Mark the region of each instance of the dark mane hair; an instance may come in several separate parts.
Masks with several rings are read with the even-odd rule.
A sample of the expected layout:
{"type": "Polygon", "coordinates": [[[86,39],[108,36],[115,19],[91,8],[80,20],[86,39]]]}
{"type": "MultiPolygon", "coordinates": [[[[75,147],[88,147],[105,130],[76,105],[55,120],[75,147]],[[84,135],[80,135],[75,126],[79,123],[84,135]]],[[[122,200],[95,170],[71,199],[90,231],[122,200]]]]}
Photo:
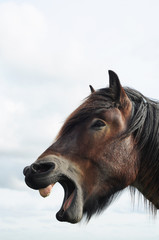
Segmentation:
{"type": "MultiPolygon", "coordinates": [[[[132,117],[129,123],[128,129],[126,134],[130,134],[133,133],[137,148],[139,149],[141,159],[140,164],[140,170],[138,178],[144,187],[143,192],[146,198],[148,198],[151,202],[151,195],[159,195],[159,173],[158,175],[159,167],[159,102],[146,97],[139,92],[135,90],[129,88],[125,88],[125,91],[133,104],[133,110],[132,117]],[[149,179],[149,181],[146,180],[149,179]]],[[[155,206],[151,207],[154,211],[155,206]]],[[[156,203],[156,207],[158,207],[157,202],[156,203]]]]}

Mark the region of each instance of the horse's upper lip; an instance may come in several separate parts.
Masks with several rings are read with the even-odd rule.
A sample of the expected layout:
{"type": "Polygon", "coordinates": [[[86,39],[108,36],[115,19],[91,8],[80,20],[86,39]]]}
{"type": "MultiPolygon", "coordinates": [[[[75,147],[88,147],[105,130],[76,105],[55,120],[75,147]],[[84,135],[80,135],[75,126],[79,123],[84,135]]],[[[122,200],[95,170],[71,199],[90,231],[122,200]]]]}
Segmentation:
{"type": "Polygon", "coordinates": [[[30,165],[32,166],[26,167],[24,168],[23,172],[25,176],[25,181],[28,186],[33,189],[37,190],[42,188],[46,188],[49,185],[58,181],[58,178],[56,174],[55,173],[53,178],[50,177],[52,172],[55,168],[55,164],[53,162],[49,162],[44,164],[43,163],[37,164],[38,163],[30,165]]]}

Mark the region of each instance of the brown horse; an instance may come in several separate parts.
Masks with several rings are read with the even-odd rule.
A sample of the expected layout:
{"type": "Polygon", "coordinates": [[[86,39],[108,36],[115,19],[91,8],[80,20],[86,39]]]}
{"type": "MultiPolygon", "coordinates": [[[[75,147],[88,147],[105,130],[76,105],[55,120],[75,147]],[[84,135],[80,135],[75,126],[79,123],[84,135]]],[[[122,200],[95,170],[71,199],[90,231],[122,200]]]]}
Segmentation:
{"type": "Polygon", "coordinates": [[[122,87],[117,75],[113,71],[109,71],[109,79],[110,83],[109,88],[105,88],[95,91],[91,86],[91,94],[67,119],[60,131],[54,143],[30,166],[24,169],[25,180],[27,185],[34,189],[39,189],[43,197],[49,195],[51,189],[57,181],[63,186],[65,194],[62,206],[56,216],[58,220],[74,223],[79,222],[85,214],[89,220],[94,213],[98,213],[110,204],[116,194],[128,186],[138,189],[151,204],[155,210],[159,208],[159,107],[158,103],[147,98],[137,91],[127,88],[122,87]]]}

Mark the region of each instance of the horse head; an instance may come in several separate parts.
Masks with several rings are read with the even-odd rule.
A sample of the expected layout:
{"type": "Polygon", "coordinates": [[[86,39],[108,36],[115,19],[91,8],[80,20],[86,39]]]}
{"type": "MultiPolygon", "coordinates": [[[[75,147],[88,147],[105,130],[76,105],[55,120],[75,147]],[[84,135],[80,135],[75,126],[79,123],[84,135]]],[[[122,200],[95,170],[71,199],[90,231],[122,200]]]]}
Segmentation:
{"type": "Polygon", "coordinates": [[[43,197],[49,195],[51,189],[57,181],[64,187],[64,199],[61,208],[56,215],[58,220],[76,223],[80,221],[85,214],[89,220],[93,214],[101,212],[104,208],[108,206],[117,194],[122,190],[128,186],[134,186],[139,188],[136,180],[139,174],[140,164],[139,150],[136,146],[137,142],[133,131],[129,131],[131,128],[131,119],[133,118],[135,109],[131,98],[127,92],[121,85],[118,77],[113,71],[109,71],[109,87],[95,91],[91,86],[91,93],[88,97],[66,120],[58,134],[53,144],[41,154],[35,162],[30,166],[24,169],[25,180],[27,185],[34,189],[38,189],[43,197]]]}

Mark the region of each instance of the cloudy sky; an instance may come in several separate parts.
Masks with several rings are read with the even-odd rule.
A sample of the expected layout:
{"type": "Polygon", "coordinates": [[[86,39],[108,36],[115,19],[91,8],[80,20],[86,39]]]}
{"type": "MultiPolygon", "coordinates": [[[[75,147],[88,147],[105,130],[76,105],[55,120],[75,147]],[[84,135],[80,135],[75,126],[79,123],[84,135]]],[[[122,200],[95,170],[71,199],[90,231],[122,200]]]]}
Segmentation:
{"type": "Polygon", "coordinates": [[[1,113],[0,124],[0,239],[7,240],[27,240],[31,238],[40,240],[45,239],[50,240],[54,238],[58,240],[67,239],[83,239],[136,240],[142,239],[147,240],[159,240],[159,216],[154,220],[143,206],[143,202],[138,203],[138,196],[136,196],[134,205],[127,190],[102,215],[93,218],[88,224],[84,222],[74,225],[58,222],[54,216],[61,206],[63,195],[63,190],[61,186],[55,185],[50,197],[46,199],[42,199],[37,192],[30,189],[25,185],[22,171],[25,166],[30,164],[51,144],[64,120],[71,111],[75,109],[89,93],[88,85],[92,84],[94,88],[102,88],[108,85],[108,68],[117,72],[123,84],[137,89],[147,96],[154,98],[159,98],[158,92],[159,86],[159,32],[158,28],[159,18],[159,0],[153,0],[22,0],[9,1],[0,0],[0,109],[1,113]]]}

